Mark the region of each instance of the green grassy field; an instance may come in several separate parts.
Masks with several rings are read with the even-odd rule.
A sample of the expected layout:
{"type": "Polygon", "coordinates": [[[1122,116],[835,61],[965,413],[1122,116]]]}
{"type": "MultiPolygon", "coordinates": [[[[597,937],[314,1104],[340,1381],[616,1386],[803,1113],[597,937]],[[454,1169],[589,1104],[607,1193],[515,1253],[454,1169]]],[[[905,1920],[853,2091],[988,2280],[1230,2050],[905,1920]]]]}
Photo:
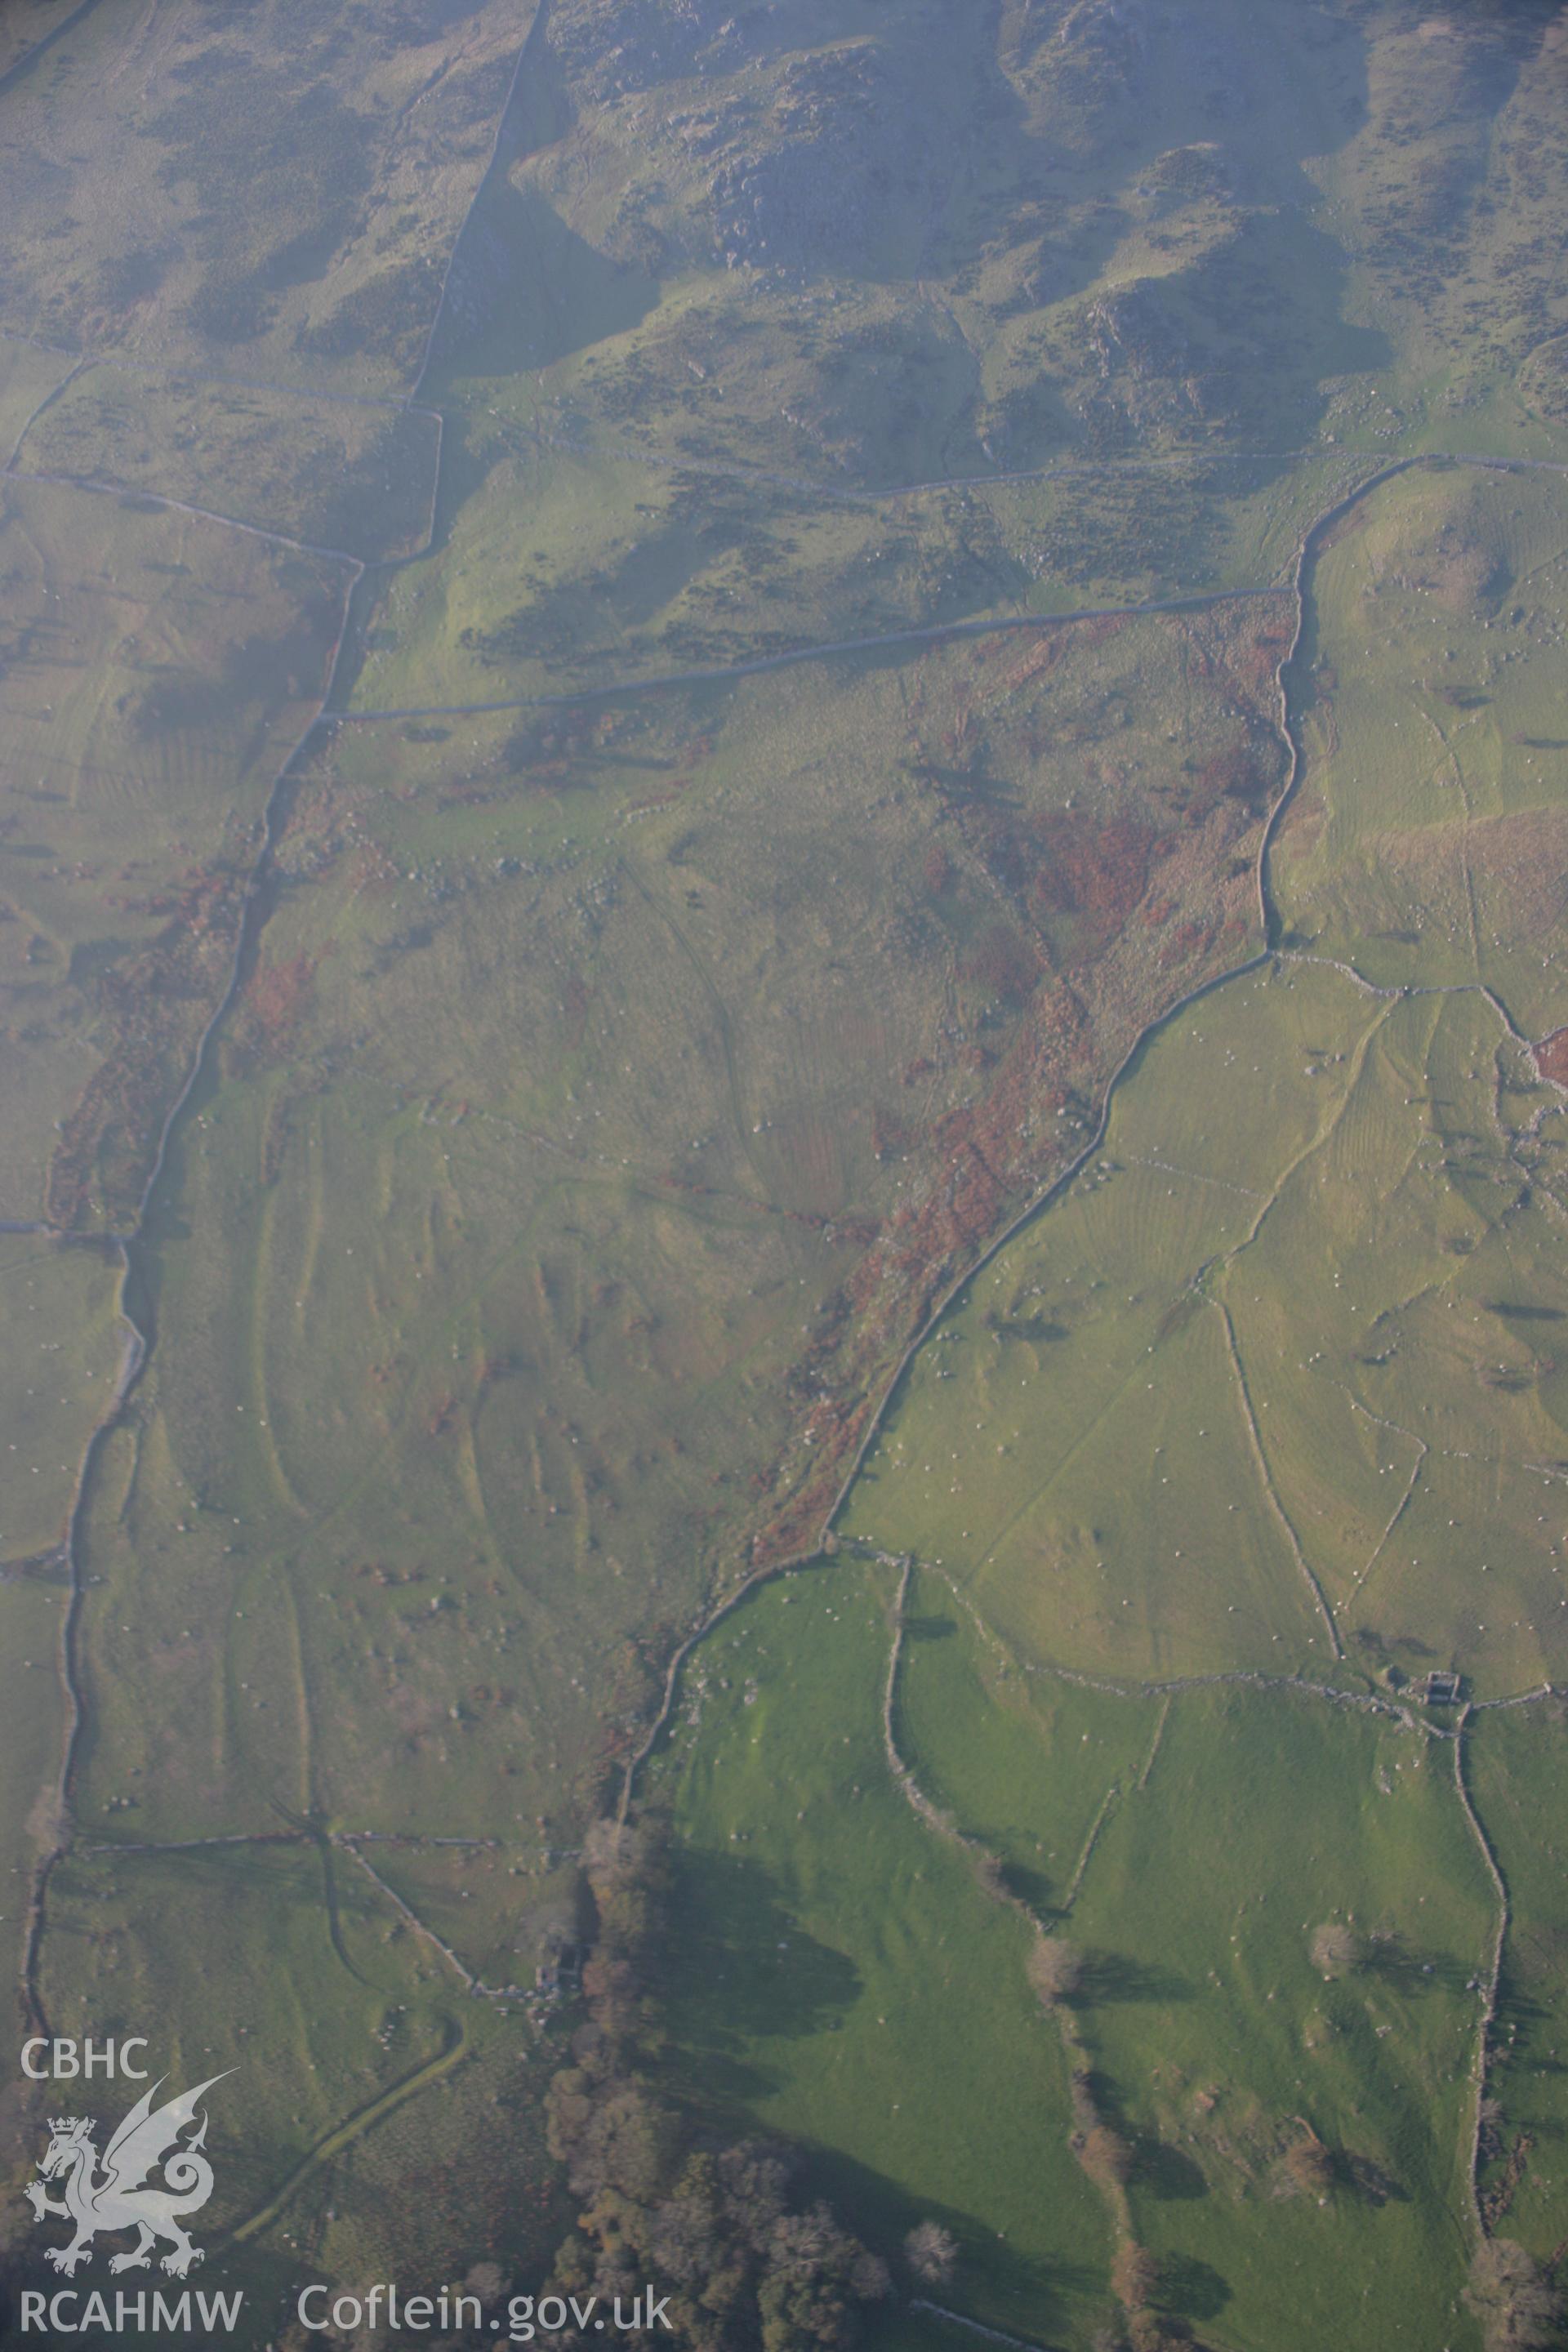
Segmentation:
{"type": "Polygon", "coordinates": [[[1564,1002],[1556,846],[1566,770],[1555,675],[1568,607],[1568,496],[1552,475],[1498,477],[1473,469],[1405,474],[1353,509],[1315,568],[1312,626],[1305,643],[1304,738],[1311,782],[1287,827],[1274,873],[1279,913],[1290,937],[1323,954],[1343,957],[1381,985],[1488,985],[1498,992],[1525,1035],[1540,1036],[1560,1021],[1564,1002]]]}
{"type": "Polygon", "coordinates": [[[1243,2347],[1462,2341],[1471,2059],[1494,1907],[1485,1873],[1453,1790],[1450,1749],[1399,1724],[1352,1715],[1316,1699],[1247,1691],[1179,1696],[1147,1779],[1109,1814],[1071,1914],[1070,1932],[1089,1952],[1082,2034],[1117,2096],[1138,2157],[1129,2191],[1136,2231],[1164,2267],[1161,2296],[1206,2335],[1243,2347]],[[1353,1923],[1367,1956],[1354,1971],[1326,1985],[1309,1954],[1311,1931],[1327,1918],[1353,1923]],[[1291,2178],[1289,2149],[1308,2131],[1330,2151],[1331,2178],[1317,2189],[1291,2178]]]}
{"type": "MultiPolygon", "coordinates": [[[[1427,1664],[1458,1666],[1483,1695],[1530,1691],[1563,1671],[1557,1511],[1555,1143],[1560,1102],[1508,1017],[1538,1034],[1558,1015],[1543,917],[1478,850],[1481,825],[1551,806],[1522,729],[1497,727],[1481,803],[1475,771],[1400,755],[1400,697],[1369,667],[1358,709],[1349,551],[1413,599],[1434,583],[1408,560],[1444,543],[1485,565],[1489,532],[1534,514],[1532,630],[1500,678],[1509,718],[1531,718],[1553,628],[1554,494],[1415,478],[1378,492],[1323,560],[1304,656],[1315,679],[1305,784],[1272,859],[1287,954],[1180,1014],[1140,1055],[1086,1171],[968,1286],[906,1376],[839,1525],[851,1539],[924,1559],[900,1689],[905,1754],[925,1792],[1003,1863],[1013,1890],[1086,1948],[1077,2028],[1134,2149],[1127,2227],[1160,2263],[1160,2297],[1218,2343],[1463,2339],[1473,2066],[1498,1900],[1454,1784],[1451,1740],[1385,1704],[1385,1724],[1291,1691],[1300,1674],[1395,1692],[1427,1664]],[[1423,903],[1392,940],[1377,919],[1409,844],[1431,874],[1451,859],[1485,914],[1458,937],[1423,903]],[[1363,1951],[1342,1990],[1318,1994],[1307,1947],[1315,1919],[1353,1922],[1363,1951]],[[1320,2200],[1296,2193],[1287,2162],[1293,2131],[1335,2152],[1320,2200]],[[1222,1697],[1179,1685],[1218,1670],[1267,1680],[1222,1697]],[[1062,1669],[1121,1679],[1125,1696],[1060,1678],[1062,1669]]],[[[1557,2137],[1549,2004],[1534,1992],[1554,1930],[1536,1794],[1554,1729],[1536,1711],[1477,1718],[1475,1800],[1514,1897],[1479,2182],[1487,2225],[1551,2254],[1563,2206],[1533,2149],[1557,2137]]],[[[1377,645],[1396,676],[1405,658],[1397,630],[1377,645]]]]}
{"type": "Polygon", "coordinates": [[[931,2215],[959,2236],[971,2305],[990,2323],[1048,2342],[1079,2336],[1105,2298],[1110,2243],[1095,2195],[1066,2148],[1070,2116],[1061,2049],[1024,1982],[1026,1929],[980,1891],[964,1864],[922,1828],[888,1778],[878,1715],[889,1647],[891,1577],[861,1568],[782,1580],[755,1596],[701,1652],[674,1748],[659,1776],[681,1832],[678,1936],[668,2002],[668,2029],[695,2094],[716,2118],[792,2134],[820,2153],[823,2173],[886,2242],[931,2215]]]}
{"type": "Polygon", "coordinates": [[[1154,1676],[1240,1664],[1325,1669],[1337,1646],[1366,1671],[1458,1662],[1489,1693],[1524,1688],[1563,1671],[1560,1528],[1550,1500],[1563,1423],[1545,1335],[1561,1314],[1552,1193],[1538,1202],[1512,1150],[1537,1114],[1546,1121],[1525,1157],[1546,1156],[1557,1103],[1503,1041],[1492,1009],[1473,997],[1375,1000],[1324,966],[1289,964],[1215,995],[1161,1037],[1119,1102],[1100,1156],[1064,1199],[983,1275],[908,1378],[841,1524],[847,1534],[932,1559],[958,1576],[993,1623],[1032,1655],[1080,1668],[1154,1676]],[[1492,1128],[1498,1056],[1514,1125],[1492,1128]],[[1328,1265],[1327,1280],[1303,1283],[1302,1268],[1328,1265]]]}
{"type": "Polygon", "coordinates": [[[1540,2259],[1550,2259],[1561,2235],[1563,2148],[1567,2131],[1561,2077],[1563,1990],[1562,1959],[1565,1918],[1559,1822],[1565,1756],[1561,1703],[1552,1701],[1541,1707],[1494,1712],[1483,1717],[1468,1746],[1473,1791],[1509,1890],[1511,1920],[1504,1948],[1498,2025],[1490,2040],[1480,2176],[1489,2222],[1498,2231],[1523,2242],[1540,2259]]]}
{"type": "MultiPolygon", "coordinates": [[[[1009,1885],[1083,1953],[1082,1977],[1069,2000],[1100,2116],[1126,2135],[1133,2156],[1127,2191],[1133,2230],[1162,2266],[1158,2306],[1193,2325],[1205,2342],[1300,2346],[1469,2340],[1458,2299],[1465,2282],[1468,2080],[1494,1917],[1492,1891],[1453,1786],[1452,1747],[1396,1710],[1359,1714],[1306,1689],[1192,1687],[1165,1696],[1121,1693],[1042,1676],[982,1637],[928,1571],[911,1595],[894,1724],[904,1759],[963,1834],[1005,1858],[1009,1885]],[[1327,1983],[1309,1948],[1325,1920],[1352,1924],[1363,1958],[1327,1983]],[[1289,2155],[1305,2138],[1329,2150],[1327,2178],[1310,2189],[1289,2155]]],[[[1060,2252],[1082,2248],[1092,2226],[1049,2168],[1075,2120],[1042,2101],[1029,2162],[1020,2165],[1013,2138],[1037,2110],[1031,2074],[999,2096],[986,2057],[999,2042],[1020,2066],[1051,2021],[1029,2014],[1016,1923],[976,1888],[965,1859],[911,1811],[890,1779],[879,1734],[887,1615],[857,1567],[786,1579],[751,1600],[700,1653],[656,1789],[674,1807],[687,1860],[668,2011],[694,2095],[766,2127],[782,2126],[822,2142],[888,2235],[937,2197],[963,2221],[962,2309],[1049,2342],[1083,2340],[1093,2305],[1001,2294],[988,2235],[1060,2252]],[[937,2137],[961,2161],[963,2195],[939,2189],[931,2168],[937,2137]],[[941,2097],[942,2124],[917,2160],[926,2100],[941,2097]],[[921,1937],[904,1922],[910,1875],[922,1883],[921,1937]],[[963,2066],[942,2063],[947,2035],[961,2035],[963,2066]]]]}
{"type": "Polygon", "coordinates": [[[1166,1713],[1163,1698],[1025,1666],[963,1602],[943,1572],[927,1569],[915,1575],[907,1608],[897,1696],[898,1748],[925,1794],[1003,1862],[1009,1885],[1040,1918],[1068,1916],[1079,1872],[1092,1854],[1113,1793],[1132,1786],[1143,1770],[1166,1713]]]}

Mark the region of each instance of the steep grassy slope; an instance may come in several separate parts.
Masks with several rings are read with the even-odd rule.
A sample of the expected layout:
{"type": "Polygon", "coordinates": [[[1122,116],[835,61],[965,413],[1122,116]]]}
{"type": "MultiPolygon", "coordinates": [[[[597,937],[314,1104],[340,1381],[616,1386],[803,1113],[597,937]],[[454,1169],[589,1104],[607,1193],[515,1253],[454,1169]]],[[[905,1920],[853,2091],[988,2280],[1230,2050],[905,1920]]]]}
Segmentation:
{"type": "Polygon", "coordinates": [[[250,374],[358,394],[404,388],[417,371],[437,310],[445,259],[486,164],[529,15],[512,5],[459,5],[351,14],[327,5],[271,9],[239,20],[155,11],[131,26],[116,8],[62,10],[56,37],[17,58],[1,92],[8,125],[0,180],[10,231],[0,290],[5,325],[62,343],[220,375],[250,374]]]}
{"type": "Polygon", "coordinates": [[[845,1532],[931,1557],[962,1577],[988,1615],[1036,1654],[1081,1668],[1163,1676],[1214,1666],[1324,1664],[1348,1644],[1366,1664],[1460,1663],[1487,1691],[1517,1689],[1564,1673],[1568,1625],[1552,1486],[1564,1427],[1549,1333],[1563,1312],[1552,1195],[1536,1201],[1514,1149],[1549,1154],[1559,1107],[1483,1003],[1461,998],[1380,1003],[1332,971],[1286,965],[1285,977],[1226,990],[1163,1037],[1117,1106],[1100,1160],[1064,1203],[996,1260],[912,1373],[844,1518],[845,1532]],[[1510,1124],[1491,1127],[1500,1067],[1510,1124]]]}
{"type": "Polygon", "coordinates": [[[151,1171],[160,1129],[231,971],[244,886],[268,798],[320,695],[348,592],[349,569],[195,520],[66,488],[10,481],[0,503],[0,624],[9,655],[0,684],[5,808],[0,849],[0,1068],[9,1109],[0,1147],[0,1194],[7,1214],[77,1230],[126,1230],[151,1171]]]}
{"type": "Polygon", "coordinates": [[[1526,1036],[1542,1036],[1563,1017],[1563,902],[1557,879],[1568,751],[1563,737],[1557,676],[1567,616],[1568,505],[1558,476],[1441,469],[1402,475],[1346,515],[1315,569],[1313,624],[1304,646],[1304,737],[1312,788],[1292,813],[1275,876],[1279,912],[1294,943],[1350,961],[1378,984],[1489,985],[1526,1036]]]}

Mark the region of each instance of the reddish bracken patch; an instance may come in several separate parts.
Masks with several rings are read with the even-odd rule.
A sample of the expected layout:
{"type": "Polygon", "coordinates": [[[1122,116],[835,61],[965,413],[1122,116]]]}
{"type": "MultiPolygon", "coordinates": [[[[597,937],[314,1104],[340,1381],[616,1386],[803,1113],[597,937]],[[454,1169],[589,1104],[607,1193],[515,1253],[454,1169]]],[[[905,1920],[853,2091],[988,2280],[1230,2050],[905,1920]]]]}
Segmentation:
{"type": "Polygon", "coordinates": [[[1032,829],[1038,842],[1039,863],[1029,885],[1030,899],[1037,912],[1081,911],[1102,916],[1111,927],[1125,921],[1144,894],[1155,834],[1152,826],[1122,816],[1100,823],[1089,814],[1052,813],[1038,819],[1032,829]]]}
{"type": "MultiPolygon", "coordinates": [[[[1014,1218],[1091,1144],[1105,1082],[1158,1010],[1257,947],[1255,860],[1263,814],[1285,777],[1285,751],[1271,712],[1278,659],[1289,649],[1289,612],[1283,597],[1266,631],[1205,619],[1182,625],[1187,685],[1205,705],[1194,758],[1164,757],[1144,780],[1092,713],[1020,719],[1023,735],[998,739],[991,720],[1006,695],[1055,667],[1068,633],[1047,625],[1032,643],[971,650],[961,686],[934,711],[916,694],[903,746],[904,771],[940,803],[941,837],[925,844],[919,878],[945,922],[949,892],[963,892],[963,932],[949,934],[956,977],[988,1002],[981,1011],[965,997],[936,1042],[901,1065],[899,1109],[872,1089],[868,1110],[877,1160],[902,1163],[886,1216],[814,1323],[791,1370],[791,1392],[802,1408],[798,1439],[751,1484],[761,1505],[751,1558],[759,1566],[799,1557],[816,1546],[888,1374],[952,1286],[1014,1218]],[[1048,766],[1057,743],[1085,745],[1086,804],[1051,798],[1043,808],[1008,786],[1016,760],[1048,766]],[[994,904],[974,916],[975,885],[984,884],[994,904]]],[[[1074,625],[1070,645],[1079,653],[1124,624],[1074,625]]]]}
{"type": "Polygon", "coordinates": [[[62,1122],[48,1169],[45,1213],[63,1232],[80,1226],[97,1211],[111,1222],[132,1221],[156,1150],[166,1106],[188,1063],[186,1056],[229,976],[242,888],[233,877],[209,876],[194,867],[175,887],[135,909],[171,917],[158,939],[109,968],[98,984],[97,1009],[109,1041],[107,1055],[62,1122]]]}
{"type": "Polygon", "coordinates": [[[1568,1087],[1568,1028],[1560,1028],[1535,1045],[1533,1049],[1536,1065],[1542,1076],[1558,1085],[1568,1087]]]}
{"type": "Polygon", "coordinates": [[[317,958],[302,953],[288,961],[260,963],[249,977],[244,994],[241,1023],[245,1045],[258,1059],[274,1060],[289,1049],[313,1002],[317,958]]]}
{"type": "Polygon", "coordinates": [[[965,976],[992,994],[1015,1004],[1024,1002],[1042,974],[1038,950],[1012,923],[998,918],[984,925],[962,966],[965,976]]]}
{"type": "Polygon", "coordinates": [[[945,847],[941,843],[932,843],[927,847],[922,863],[922,874],[927,888],[935,896],[941,896],[951,887],[953,877],[952,861],[945,847]]]}

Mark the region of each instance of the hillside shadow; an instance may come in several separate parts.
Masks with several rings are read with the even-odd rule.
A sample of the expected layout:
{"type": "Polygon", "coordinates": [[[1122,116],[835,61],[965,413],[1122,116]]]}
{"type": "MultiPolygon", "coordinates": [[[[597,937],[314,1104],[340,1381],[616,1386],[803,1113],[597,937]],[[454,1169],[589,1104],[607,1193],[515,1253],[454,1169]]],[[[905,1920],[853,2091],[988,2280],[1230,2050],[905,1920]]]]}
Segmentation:
{"type": "Polygon", "coordinates": [[[568,226],[537,189],[499,175],[486,193],[464,260],[465,331],[443,352],[444,373],[510,376],[538,370],[637,328],[660,300],[659,284],[643,269],[614,262],[568,226]]]}

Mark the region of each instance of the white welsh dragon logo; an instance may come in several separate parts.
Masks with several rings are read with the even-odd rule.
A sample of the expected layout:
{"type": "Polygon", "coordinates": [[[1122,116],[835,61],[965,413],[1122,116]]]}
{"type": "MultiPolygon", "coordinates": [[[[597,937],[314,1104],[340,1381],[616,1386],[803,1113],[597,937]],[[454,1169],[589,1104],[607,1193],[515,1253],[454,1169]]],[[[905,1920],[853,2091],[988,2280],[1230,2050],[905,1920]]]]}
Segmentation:
{"type": "Polygon", "coordinates": [[[114,2273],[149,2265],[154,2244],[166,2240],[172,2250],[161,2259],[163,2271],[181,2277],[204,2258],[183,2227],[184,2218],[198,2211],[211,2196],[215,2176],[203,2150],[207,2126],[204,2116],[194,2137],[182,2146],[179,2135],[198,2117],[200,2100],[222,2074],[153,2110],[152,2102],[161,2084],[152,2084],[117,2127],[100,2160],[92,2119],[79,2116],[51,2119],[51,2139],[26,2193],[37,2221],[58,2218],[72,2221],[76,2233],[68,2245],[46,2249],[46,2260],[68,2276],[89,2257],[95,2235],[136,2230],[137,2244],[110,2259],[114,2273]],[[55,2179],[62,2183],[63,2197],[51,2200],[44,2184],[55,2179]],[[148,2186],[149,2175],[161,2168],[163,2186],[148,2186]]]}

